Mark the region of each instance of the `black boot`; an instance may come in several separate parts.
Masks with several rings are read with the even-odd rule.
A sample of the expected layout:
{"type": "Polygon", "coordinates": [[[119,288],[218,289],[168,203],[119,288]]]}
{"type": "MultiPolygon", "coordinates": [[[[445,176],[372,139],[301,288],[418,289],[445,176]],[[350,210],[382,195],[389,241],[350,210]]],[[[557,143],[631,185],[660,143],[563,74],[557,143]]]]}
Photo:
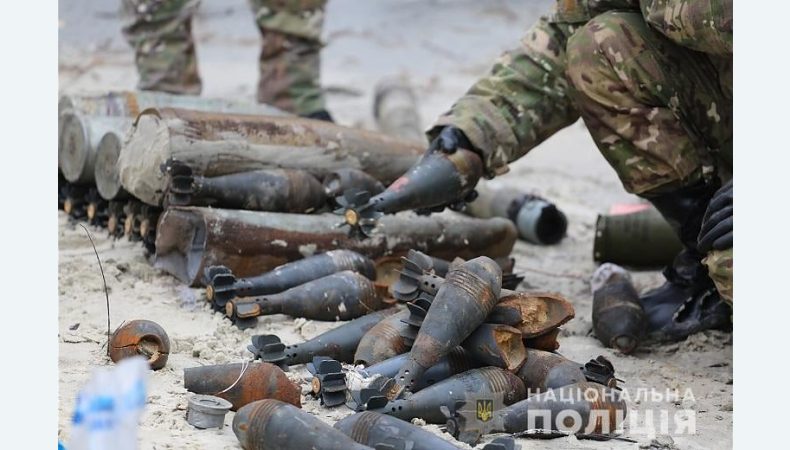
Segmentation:
{"type": "Polygon", "coordinates": [[[666,281],[661,287],[650,291],[640,297],[640,301],[647,316],[651,333],[660,338],[678,340],[705,329],[730,327],[731,309],[720,297],[701,260],[704,256],[697,251],[697,238],[706,208],[717,186],[707,186],[703,182],[691,186],[679,189],[671,193],[647,197],[670,224],[685,247],[670,266],[663,271],[666,281]]]}

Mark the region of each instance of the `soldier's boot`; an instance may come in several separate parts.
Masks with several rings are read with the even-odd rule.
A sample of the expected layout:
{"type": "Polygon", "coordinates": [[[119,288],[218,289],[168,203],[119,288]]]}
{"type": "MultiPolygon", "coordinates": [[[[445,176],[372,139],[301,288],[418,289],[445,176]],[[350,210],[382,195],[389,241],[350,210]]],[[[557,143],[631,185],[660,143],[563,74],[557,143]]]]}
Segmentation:
{"type": "Polygon", "coordinates": [[[724,329],[730,326],[731,309],[719,294],[702,260],[706,256],[696,250],[697,237],[701,226],[702,219],[710,199],[715,189],[707,186],[704,181],[663,194],[646,196],[661,213],[670,224],[683,243],[684,249],[664,271],[666,282],[661,286],[642,295],[640,301],[648,318],[650,332],[659,338],[674,340],[682,339],[691,334],[707,329],[724,329]]]}
{"type": "Polygon", "coordinates": [[[264,41],[259,61],[259,69],[260,75],[257,94],[258,102],[269,104],[304,117],[332,122],[332,118],[326,109],[324,97],[320,87],[320,42],[270,30],[261,28],[264,41]]]}

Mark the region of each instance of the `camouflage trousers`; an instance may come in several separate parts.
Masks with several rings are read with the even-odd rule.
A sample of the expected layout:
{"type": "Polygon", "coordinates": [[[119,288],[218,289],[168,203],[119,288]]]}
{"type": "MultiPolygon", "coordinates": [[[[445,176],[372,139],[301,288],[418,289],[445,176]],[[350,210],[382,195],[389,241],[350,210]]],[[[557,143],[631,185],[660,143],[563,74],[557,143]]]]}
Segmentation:
{"type": "MultiPolygon", "coordinates": [[[[320,85],[320,63],[321,35],[326,0],[250,0],[256,23],[264,39],[259,60],[260,75],[257,96],[258,102],[267,103],[297,114],[306,115],[326,108],[320,85]]],[[[138,89],[154,90],[180,94],[200,94],[201,84],[191,27],[192,19],[201,0],[122,0],[123,35],[135,51],[135,60],[139,76],[138,89]]]]}
{"type": "MultiPolygon", "coordinates": [[[[716,177],[726,182],[732,174],[732,59],[703,54],[678,45],[647,25],[642,15],[636,12],[607,12],[592,19],[570,37],[567,46],[568,64],[566,73],[575,103],[597,146],[617,173],[626,190],[644,197],[671,191],[704,179],[712,181],[716,177]]],[[[732,302],[732,249],[722,252],[711,252],[703,261],[722,296],[732,302]]]]}

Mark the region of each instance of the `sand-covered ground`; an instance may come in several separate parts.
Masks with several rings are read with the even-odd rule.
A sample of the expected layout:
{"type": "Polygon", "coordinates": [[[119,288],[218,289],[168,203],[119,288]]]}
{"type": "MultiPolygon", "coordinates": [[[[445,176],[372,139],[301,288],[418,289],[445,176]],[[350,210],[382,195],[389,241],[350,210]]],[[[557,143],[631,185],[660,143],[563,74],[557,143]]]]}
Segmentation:
{"type": "MultiPolygon", "coordinates": [[[[588,280],[595,267],[591,254],[595,218],[613,203],[637,200],[623,191],[615,175],[597,151],[581,122],[561,131],[516,164],[496,184],[538,193],[554,201],[570,218],[568,236],[559,246],[539,247],[520,242],[515,247],[516,268],[527,277],[520,289],[557,291],[573,302],[577,316],[563,331],[560,351],[568,357],[582,362],[601,354],[612,360],[630,396],[629,415],[638,419],[627,426],[625,435],[638,443],[581,441],[573,437],[544,441],[519,441],[524,448],[649,448],[698,448],[728,448],[732,446],[732,337],[718,331],[696,335],[681,343],[645,346],[631,357],[606,349],[591,334],[591,297],[588,280]],[[696,433],[673,434],[673,417],[680,410],[693,410],[696,433]],[[648,388],[693,393],[693,399],[663,399],[656,403],[638,397],[648,388]],[[662,413],[669,415],[669,430],[660,429],[662,413]],[[655,441],[645,427],[649,422],[655,426],[655,441]]],[[[425,127],[486,70],[500,51],[514,45],[526,27],[548,7],[550,0],[455,1],[443,0],[330,0],[324,34],[327,46],[322,54],[323,83],[329,92],[329,109],[340,124],[373,128],[371,110],[373,85],[383,76],[407,75],[418,92],[422,119],[425,127]]],[[[102,230],[92,230],[107,278],[113,327],[128,319],[152,319],[166,328],[173,346],[167,367],[150,375],[148,403],[140,425],[141,449],[234,449],[240,447],[229,426],[221,431],[200,431],[185,422],[186,392],[183,386],[183,368],[199,365],[240,361],[250,356],[245,349],[252,334],[274,333],[289,343],[311,338],[334,325],[280,316],[266,317],[253,330],[239,331],[204,305],[201,291],[184,287],[175,278],[151,268],[139,244],[108,239],[102,230]]],[[[88,380],[92,367],[112,365],[105,355],[106,311],[101,277],[85,231],[59,212],[59,438],[68,444],[71,416],[78,388],[88,380]]],[[[136,80],[132,54],[121,37],[116,0],[73,0],[60,2],[59,80],[61,92],[104,89],[132,89],[136,80]]],[[[194,28],[205,95],[252,99],[255,95],[259,38],[245,0],[204,0],[194,28]]],[[[303,407],[330,423],[350,412],[344,408],[325,410],[308,396],[303,396],[303,407]]],[[[638,290],[656,286],[662,281],[658,271],[634,274],[638,290]]],[[[306,371],[299,369],[290,374],[307,392],[306,371]]]]}

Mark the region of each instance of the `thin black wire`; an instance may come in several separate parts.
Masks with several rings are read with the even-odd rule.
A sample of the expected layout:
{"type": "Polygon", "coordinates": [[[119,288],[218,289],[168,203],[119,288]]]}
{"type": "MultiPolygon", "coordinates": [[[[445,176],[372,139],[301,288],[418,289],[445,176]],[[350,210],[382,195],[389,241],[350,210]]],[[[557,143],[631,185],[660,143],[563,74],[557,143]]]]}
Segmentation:
{"type": "Polygon", "coordinates": [[[102,277],[104,286],[104,290],[106,299],[107,315],[107,352],[109,356],[109,350],[110,350],[109,346],[110,334],[111,329],[110,324],[110,306],[108,292],[105,275],[103,269],[102,265],[91,234],[89,230],[81,223],[79,224],[86,232],[90,241],[97,259],[102,277]]]}

